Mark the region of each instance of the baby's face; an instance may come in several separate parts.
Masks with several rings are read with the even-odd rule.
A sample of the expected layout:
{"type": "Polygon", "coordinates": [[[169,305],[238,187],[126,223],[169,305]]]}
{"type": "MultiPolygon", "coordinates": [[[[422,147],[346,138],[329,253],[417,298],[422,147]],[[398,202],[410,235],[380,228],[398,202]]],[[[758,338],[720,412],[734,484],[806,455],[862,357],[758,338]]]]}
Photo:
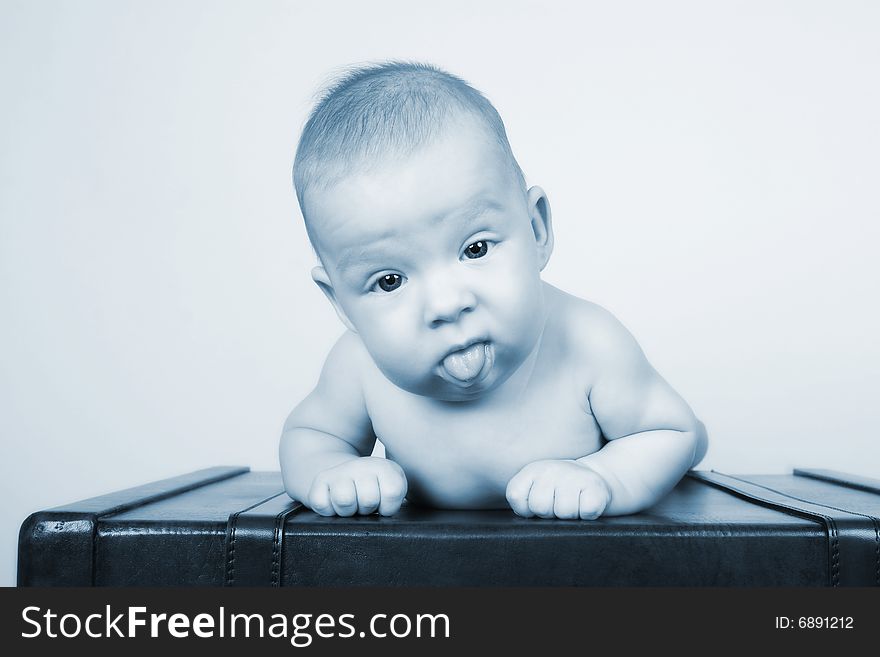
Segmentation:
{"type": "Polygon", "coordinates": [[[553,243],[543,193],[537,187],[526,193],[519,184],[502,152],[473,120],[461,119],[461,125],[448,130],[416,153],[349,176],[325,190],[310,193],[305,208],[322,265],[312,273],[346,323],[356,330],[379,369],[397,386],[412,393],[450,401],[473,399],[503,383],[523,362],[538,342],[544,321],[544,303],[540,274],[553,243]]]}

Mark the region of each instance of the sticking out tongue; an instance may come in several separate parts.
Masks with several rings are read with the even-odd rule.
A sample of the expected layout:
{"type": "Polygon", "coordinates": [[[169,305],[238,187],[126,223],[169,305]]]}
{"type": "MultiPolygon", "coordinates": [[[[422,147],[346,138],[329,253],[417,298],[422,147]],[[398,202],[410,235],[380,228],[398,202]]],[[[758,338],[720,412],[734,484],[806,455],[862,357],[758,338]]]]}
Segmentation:
{"type": "Polygon", "coordinates": [[[456,379],[466,382],[473,379],[479,374],[483,367],[486,357],[486,351],[484,343],[477,343],[465,349],[453,353],[445,357],[442,364],[447,373],[456,379]]]}

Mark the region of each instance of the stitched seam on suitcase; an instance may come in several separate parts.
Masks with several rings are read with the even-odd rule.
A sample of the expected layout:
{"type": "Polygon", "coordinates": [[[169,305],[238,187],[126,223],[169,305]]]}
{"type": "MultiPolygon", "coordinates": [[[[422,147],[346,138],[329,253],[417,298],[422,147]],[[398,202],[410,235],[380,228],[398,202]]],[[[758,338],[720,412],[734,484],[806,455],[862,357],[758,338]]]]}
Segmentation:
{"type": "MultiPolygon", "coordinates": [[[[872,515],[841,508],[826,504],[809,500],[805,500],[799,497],[778,491],[763,485],[752,482],[748,482],[756,486],[778,493],[787,497],[807,503],[867,518],[872,524],[874,532],[875,544],[875,584],[880,586],[880,519],[872,515]]],[[[813,477],[821,481],[826,481],[858,490],[874,491],[852,485],[851,483],[846,481],[821,477],[813,477]]]]}
{"type": "Polygon", "coordinates": [[[282,524],[286,512],[281,512],[275,516],[274,525],[273,546],[271,575],[271,586],[275,587],[279,586],[278,577],[279,579],[279,565],[280,543],[279,537],[280,533],[279,528],[282,524]]]}
{"type": "Polygon", "coordinates": [[[92,587],[96,587],[98,560],[98,544],[99,536],[98,529],[99,515],[92,520],[91,525],[91,580],[90,584],[92,587]]]}
{"type": "MultiPolygon", "coordinates": [[[[871,521],[875,536],[875,583],[880,587],[880,523],[880,519],[871,515],[801,498],[797,496],[782,492],[764,485],[753,482],[731,475],[724,475],[726,476],[764,489],[804,503],[819,506],[846,513],[863,517],[871,521]]],[[[832,481],[827,479],[821,479],[824,481],[832,481]]],[[[839,569],[839,559],[838,561],[838,571],[839,569]]]]}
{"type": "MultiPolygon", "coordinates": [[[[823,519],[826,521],[832,521],[831,517],[821,513],[800,508],[799,507],[770,500],[763,499],[747,492],[721,482],[713,482],[710,480],[705,480],[709,483],[713,483],[727,490],[738,493],[749,498],[760,501],[772,506],[823,519]]],[[[767,490],[792,499],[797,499],[775,490],[745,480],[739,479],[734,476],[721,473],[715,473],[725,477],[767,490]]],[[[826,508],[832,508],[825,505],[817,504],[815,506],[826,506],[826,508]]],[[[803,500],[798,500],[810,504],[816,504],[803,500]]],[[[850,513],[844,510],[837,509],[845,512],[850,513]]]]}
{"type": "Polygon", "coordinates": [[[283,493],[283,491],[280,493],[276,493],[245,508],[232,514],[229,519],[230,528],[229,529],[229,543],[227,547],[226,581],[226,585],[230,586],[234,584],[235,558],[235,548],[237,521],[240,515],[265,503],[283,493]]]}
{"type": "Polygon", "coordinates": [[[813,471],[808,469],[794,469],[793,475],[813,479],[830,483],[843,487],[875,494],[880,494],[880,488],[875,480],[868,479],[868,484],[857,479],[863,479],[859,477],[855,480],[851,477],[858,477],[844,473],[839,473],[835,471],[825,471],[821,470],[817,471],[813,471]]]}
{"type": "MultiPolygon", "coordinates": [[[[838,531],[833,518],[824,514],[810,511],[768,500],[768,502],[779,506],[813,514],[824,518],[831,541],[831,579],[832,587],[838,587],[840,575],[840,560],[838,531]]],[[[853,513],[846,510],[802,499],[782,492],[764,485],[755,483],[732,475],[722,475],[731,479],[766,490],[770,492],[790,499],[847,513],[853,513]]],[[[863,516],[865,514],[854,514],[863,516]]]]}
{"type": "Polygon", "coordinates": [[[840,567],[839,548],[838,533],[834,519],[826,516],[832,536],[832,586],[839,586],[840,567]]]}
{"type": "Polygon", "coordinates": [[[236,522],[240,512],[236,512],[230,519],[231,524],[230,535],[231,533],[230,543],[227,552],[226,577],[226,585],[232,585],[234,582],[234,554],[235,544],[236,522]]]}
{"type": "Polygon", "coordinates": [[[241,469],[217,474],[193,481],[188,484],[182,484],[151,495],[147,495],[108,507],[93,513],[98,520],[110,516],[117,515],[145,506],[152,504],[210,485],[231,479],[246,473],[248,469],[241,469]]]}
{"type": "Polygon", "coordinates": [[[740,478],[734,475],[725,475],[724,476],[758,487],[794,500],[817,506],[819,506],[849,514],[856,515],[872,520],[877,520],[874,516],[851,510],[834,506],[827,504],[806,499],[774,489],[768,486],[740,478]]]}
{"type": "MultiPolygon", "coordinates": [[[[831,551],[829,567],[831,578],[831,587],[839,587],[839,547],[836,526],[831,517],[821,513],[800,508],[779,502],[762,498],[729,484],[718,481],[714,481],[710,478],[704,479],[697,477],[701,481],[719,487],[732,493],[737,494],[779,510],[786,509],[802,516],[806,515],[815,520],[823,522],[830,543],[831,551]]],[[[790,497],[778,491],[723,473],[713,471],[714,474],[748,485],[764,489],[784,497],[790,497]]]]}
{"type": "MultiPolygon", "coordinates": [[[[805,499],[773,489],[767,486],[739,478],[732,475],[724,475],[737,480],[745,482],[750,484],[795,500],[863,517],[871,521],[874,533],[875,545],[875,584],[880,587],[880,519],[872,515],[859,512],[805,499]]],[[[846,482],[825,478],[813,477],[819,480],[825,481],[860,490],[868,490],[866,489],[847,486],[846,482]]]]}
{"type": "Polygon", "coordinates": [[[230,479],[245,473],[245,469],[239,470],[231,469],[230,471],[217,474],[193,481],[188,484],[172,487],[162,492],[144,496],[130,501],[105,508],[92,514],[91,539],[91,586],[96,587],[98,574],[98,545],[100,535],[98,531],[99,522],[106,518],[125,513],[131,510],[159,502],[184,493],[206,486],[230,479]]]}
{"type": "Polygon", "coordinates": [[[295,511],[303,507],[297,502],[296,505],[278,514],[275,520],[275,532],[273,550],[273,558],[271,578],[272,587],[281,587],[281,570],[283,555],[283,551],[282,547],[284,536],[284,528],[287,518],[295,511]]]}
{"type": "Polygon", "coordinates": [[[876,585],[880,586],[880,525],[878,525],[878,521],[875,519],[873,523],[874,524],[875,540],[875,581],[876,585]]]}

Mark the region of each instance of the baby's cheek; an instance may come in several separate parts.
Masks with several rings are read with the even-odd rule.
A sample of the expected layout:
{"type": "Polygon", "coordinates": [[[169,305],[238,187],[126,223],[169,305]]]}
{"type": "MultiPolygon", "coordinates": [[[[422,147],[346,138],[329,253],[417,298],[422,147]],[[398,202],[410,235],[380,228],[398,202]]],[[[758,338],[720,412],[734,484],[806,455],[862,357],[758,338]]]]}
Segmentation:
{"type": "Polygon", "coordinates": [[[540,286],[540,271],[536,265],[533,255],[521,247],[517,250],[509,252],[499,263],[493,275],[496,287],[506,298],[515,297],[521,300],[525,297],[531,297],[540,286]]]}
{"type": "Polygon", "coordinates": [[[374,362],[387,379],[402,389],[418,394],[426,394],[432,384],[432,375],[431,364],[426,361],[424,350],[416,343],[404,343],[384,342],[371,352],[374,362]]]}
{"type": "Polygon", "coordinates": [[[521,272],[510,272],[510,275],[504,277],[495,285],[494,304],[496,311],[507,327],[513,330],[521,330],[540,320],[541,312],[540,279],[535,280],[533,277],[523,276],[521,272]]]}
{"type": "Polygon", "coordinates": [[[373,312],[358,318],[356,326],[366,347],[375,360],[391,362],[398,358],[400,353],[411,349],[415,342],[414,335],[412,313],[404,313],[395,305],[389,304],[381,308],[382,312],[373,312]]]}

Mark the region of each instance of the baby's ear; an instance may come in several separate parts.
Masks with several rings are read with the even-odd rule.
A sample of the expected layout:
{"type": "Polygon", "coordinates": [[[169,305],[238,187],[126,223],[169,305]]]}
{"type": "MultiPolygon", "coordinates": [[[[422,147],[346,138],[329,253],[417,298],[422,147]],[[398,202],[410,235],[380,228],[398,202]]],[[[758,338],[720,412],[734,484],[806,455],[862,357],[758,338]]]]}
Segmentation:
{"type": "Polygon", "coordinates": [[[527,193],[528,210],[538,252],[539,269],[543,270],[548,262],[553,250],[554,241],[551,212],[547,196],[543,189],[537,186],[532,186],[527,193]]]}
{"type": "Polygon", "coordinates": [[[347,328],[355,333],[358,333],[342,308],[336,296],[335,291],[325,269],[321,266],[317,266],[312,269],[311,274],[314,281],[329,300],[340,319],[347,328]]]}

